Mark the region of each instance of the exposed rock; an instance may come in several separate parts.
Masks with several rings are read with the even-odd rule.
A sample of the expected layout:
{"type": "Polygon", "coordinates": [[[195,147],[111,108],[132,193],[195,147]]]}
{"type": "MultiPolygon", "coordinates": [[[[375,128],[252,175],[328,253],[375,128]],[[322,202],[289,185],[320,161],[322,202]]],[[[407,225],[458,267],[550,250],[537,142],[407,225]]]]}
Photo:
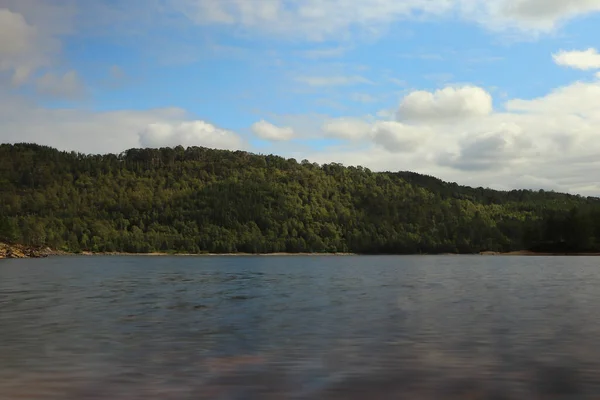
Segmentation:
{"type": "Polygon", "coordinates": [[[27,257],[25,253],[19,249],[15,248],[11,248],[7,253],[7,258],[18,258],[18,259],[27,257]]]}
{"type": "Polygon", "coordinates": [[[41,249],[29,247],[21,245],[11,245],[3,243],[0,243],[0,259],[6,258],[7,259],[35,258],[49,257],[48,256],[56,253],[51,250],[52,249],[46,248],[41,249]]]}

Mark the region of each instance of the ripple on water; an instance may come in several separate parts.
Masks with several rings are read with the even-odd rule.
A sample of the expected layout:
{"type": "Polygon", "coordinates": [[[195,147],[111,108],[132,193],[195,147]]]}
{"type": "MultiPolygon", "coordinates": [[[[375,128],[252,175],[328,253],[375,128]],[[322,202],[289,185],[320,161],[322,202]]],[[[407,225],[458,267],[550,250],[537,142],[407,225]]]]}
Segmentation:
{"type": "Polygon", "coordinates": [[[330,258],[308,257],[265,258],[105,257],[89,258],[50,258],[33,264],[26,260],[0,264],[0,400],[25,399],[129,399],[476,399],[600,399],[600,352],[596,343],[600,333],[596,302],[600,295],[600,274],[595,259],[495,257],[359,257],[330,258]]]}

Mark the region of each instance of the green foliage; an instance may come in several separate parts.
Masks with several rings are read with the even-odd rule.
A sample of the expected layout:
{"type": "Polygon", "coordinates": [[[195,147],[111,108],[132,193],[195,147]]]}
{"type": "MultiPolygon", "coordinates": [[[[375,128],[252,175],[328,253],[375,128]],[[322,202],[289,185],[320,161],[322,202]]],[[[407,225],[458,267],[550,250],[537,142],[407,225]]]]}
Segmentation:
{"type": "Polygon", "coordinates": [[[193,147],[188,148],[132,149],[118,155],[88,155],[64,152],[33,144],[0,145],[0,240],[73,251],[124,252],[240,252],[257,253],[280,252],[343,252],[400,254],[523,250],[596,251],[600,249],[600,200],[551,192],[520,190],[506,192],[461,186],[411,172],[375,173],[363,167],[345,167],[336,163],[321,165],[277,157],[193,147]]]}

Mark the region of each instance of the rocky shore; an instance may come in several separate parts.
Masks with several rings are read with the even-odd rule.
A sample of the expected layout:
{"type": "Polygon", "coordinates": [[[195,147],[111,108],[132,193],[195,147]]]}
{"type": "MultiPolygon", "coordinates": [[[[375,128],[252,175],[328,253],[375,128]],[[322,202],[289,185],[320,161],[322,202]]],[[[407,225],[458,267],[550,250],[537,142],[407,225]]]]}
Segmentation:
{"type": "MultiPolygon", "coordinates": [[[[78,253],[72,253],[53,250],[47,247],[35,247],[16,244],[8,244],[0,242],[0,259],[42,258],[58,255],[102,256],[107,256],[111,255],[116,256],[346,256],[357,255],[352,253],[268,253],[262,254],[240,253],[229,253],[217,254],[207,253],[195,254],[173,253],[161,253],[157,252],[149,253],[132,253],[108,252],[95,253],[86,251],[78,253]]],[[[544,253],[523,250],[504,253],[503,252],[483,251],[477,254],[487,256],[600,256],[600,253],[562,253],[558,252],[552,253],[548,252],[544,253]]],[[[440,254],[446,256],[453,255],[459,255],[454,253],[440,254]]]]}
{"type": "Polygon", "coordinates": [[[11,245],[3,243],[0,243],[0,259],[9,259],[32,258],[42,258],[57,254],[56,252],[48,248],[37,248],[28,246],[20,245],[11,245]]]}

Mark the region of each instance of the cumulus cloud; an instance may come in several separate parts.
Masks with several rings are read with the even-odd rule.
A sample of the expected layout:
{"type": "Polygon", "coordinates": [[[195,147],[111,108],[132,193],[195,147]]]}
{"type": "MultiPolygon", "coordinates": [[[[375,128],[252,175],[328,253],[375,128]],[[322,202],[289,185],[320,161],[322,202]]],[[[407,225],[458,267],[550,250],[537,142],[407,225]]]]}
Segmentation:
{"type": "Polygon", "coordinates": [[[505,107],[508,111],[534,113],[543,114],[553,116],[569,114],[576,115],[587,115],[585,116],[597,115],[600,104],[600,86],[597,82],[593,83],[576,82],[570,85],[558,88],[553,90],[545,96],[534,99],[527,100],[521,99],[512,99],[505,103],[505,107]]]}
{"type": "Polygon", "coordinates": [[[412,126],[393,121],[370,121],[358,118],[337,118],[328,120],[323,124],[322,129],[323,133],[329,137],[354,141],[367,140],[387,151],[395,153],[413,151],[418,147],[429,139],[431,133],[430,129],[426,127],[412,126]]]}
{"type": "Polygon", "coordinates": [[[582,70],[600,69],[600,55],[595,48],[590,48],[583,51],[561,51],[553,55],[554,62],[559,65],[582,70]]]}
{"type": "Polygon", "coordinates": [[[499,9],[501,16],[507,19],[511,19],[516,23],[520,24],[528,28],[543,31],[549,31],[555,29],[558,23],[567,19],[592,12],[600,11],[600,1],[597,0],[505,0],[499,9]]]}
{"type": "Polygon", "coordinates": [[[430,130],[426,128],[411,126],[394,121],[379,121],[374,123],[372,133],[373,141],[387,151],[395,153],[408,152],[415,151],[419,146],[427,141],[430,137],[430,130]]]}
{"type": "MultiPolygon", "coordinates": [[[[449,96],[426,96],[428,101],[416,103],[428,105],[425,109],[418,107],[417,118],[410,121],[392,121],[387,113],[377,116],[332,118],[325,120],[321,128],[322,136],[346,140],[310,155],[310,159],[319,162],[340,162],[346,165],[363,165],[375,170],[411,170],[470,185],[509,189],[526,187],[565,191],[600,196],[600,185],[596,172],[600,166],[600,144],[597,140],[597,128],[600,124],[600,81],[587,82],[577,82],[555,89],[540,97],[529,99],[512,99],[503,104],[502,111],[494,111],[486,94],[483,108],[474,108],[479,112],[463,112],[470,96],[457,95],[458,89],[454,89],[449,96]],[[448,114],[461,117],[448,118],[448,114]]],[[[413,92],[406,95],[403,103],[415,97],[413,92]]]]}
{"type": "Polygon", "coordinates": [[[45,108],[19,96],[0,93],[0,143],[32,142],[71,151],[80,151],[86,153],[117,153],[129,148],[180,145],[194,145],[234,149],[243,148],[245,145],[241,137],[232,132],[218,128],[206,122],[198,120],[182,109],[170,107],[144,110],[94,111],[83,109],[45,108]]]}
{"type": "Polygon", "coordinates": [[[0,9],[0,35],[3,39],[0,42],[0,71],[12,73],[12,83],[18,85],[23,83],[36,68],[48,62],[47,57],[41,50],[41,42],[43,41],[38,35],[36,30],[33,26],[29,25],[21,14],[15,13],[7,9],[0,9]]]}
{"type": "Polygon", "coordinates": [[[337,118],[328,120],[322,125],[322,130],[326,136],[334,138],[353,140],[358,140],[366,138],[371,134],[371,124],[359,118],[337,118]]]}
{"type": "MultiPolygon", "coordinates": [[[[321,162],[339,161],[351,165],[361,164],[376,170],[415,170],[466,184],[512,188],[517,184],[531,182],[550,188],[600,194],[595,173],[600,165],[597,129],[600,123],[600,81],[573,83],[535,99],[511,99],[495,111],[491,95],[477,86],[448,87],[435,91],[414,91],[403,98],[394,117],[381,112],[377,117],[328,119],[311,117],[301,124],[260,121],[252,127],[257,136],[280,142],[272,144],[285,149],[285,139],[301,135],[345,139],[341,145],[318,152],[307,150],[302,157],[321,162]]],[[[284,0],[166,0],[158,2],[172,12],[174,7],[196,24],[227,24],[237,31],[250,30],[282,38],[294,37],[308,40],[339,39],[361,32],[381,31],[387,25],[403,19],[457,15],[479,22],[492,29],[514,29],[544,32],[554,31],[561,21],[600,9],[600,0],[496,0],[363,0],[284,0]]],[[[194,118],[178,108],[97,112],[79,109],[46,109],[21,98],[0,93],[0,142],[30,141],[66,149],[95,153],[117,152],[130,147],[149,146],[197,145],[234,149],[245,147],[242,138],[235,133],[194,118]]],[[[33,83],[40,93],[72,99],[78,91],[78,76],[74,70],[63,75],[42,70],[54,65],[60,53],[60,38],[73,32],[74,5],[92,7],[86,1],[0,0],[0,45],[0,72],[17,84],[32,81],[31,76],[42,76],[33,83]]],[[[340,68],[330,75],[321,70],[314,76],[299,76],[298,81],[313,87],[346,86],[372,83],[364,77],[340,68]]],[[[554,55],[556,64],[584,70],[598,68],[596,49],[581,51],[562,51],[554,55]]],[[[316,49],[303,55],[315,58],[334,57],[344,46],[316,49]]],[[[146,18],[137,8],[148,2],[128,2],[127,10],[137,12],[119,13],[123,19],[146,18]]],[[[111,72],[113,79],[122,79],[122,71],[115,67],[111,72]]],[[[368,101],[369,97],[349,94],[356,101],[368,101]]],[[[145,26],[136,20],[132,30],[145,26]]]]}
{"type": "MultiPolygon", "coordinates": [[[[468,185],[513,188],[530,182],[542,188],[598,195],[600,190],[596,172],[600,166],[600,144],[597,140],[597,128],[600,124],[600,82],[577,82],[534,99],[513,99],[506,104],[503,112],[495,112],[475,118],[453,119],[444,124],[419,122],[414,124],[388,120],[374,120],[370,117],[328,119],[323,122],[320,130],[323,136],[346,139],[343,145],[316,151],[296,146],[292,148],[284,142],[275,143],[277,153],[323,162],[341,162],[347,165],[362,165],[375,170],[412,170],[468,185]]],[[[238,135],[205,122],[196,120],[181,109],[169,108],[139,111],[129,110],[102,112],[68,109],[45,109],[18,97],[0,93],[0,142],[30,141],[65,149],[93,153],[118,152],[130,147],[149,146],[197,145],[234,149],[244,147],[244,142],[238,135]]],[[[286,124],[300,132],[318,129],[306,123],[323,118],[312,115],[303,119],[289,117],[286,124]]]]}
{"type": "Polygon", "coordinates": [[[273,141],[284,141],[292,139],[294,135],[294,130],[289,127],[279,127],[272,124],[262,119],[261,121],[254,123],[251,128],[255,135],[262,139],[273,141]]]}
{"type": "Polygon", "coordinates": [[[190,146],[200,146],[223,149],[236,150],[242,148],[242,140],[236,133],[218,128],[213,125],[203,121],[186,121],[175,123],[152,123],[147,125],[139,134],[140,144],[144,147],[170,147],[181,145],[185,147],[190,146]]]}
{"type": "Polygon", "coordinates": [[[523,129],[518,125],[514,123],[503,123],[494,130],[480,133],[476,132],[469,133],[468,136],[458,143],[459,150],[457,154],[442,153],[438,160],[442,165],[446,165],[461,170],[470,171],[477,170],[482,171],[506,166],[518,159],[522,152],[530,147],[531,143],[528,138],[523,135],[523,129]]]}
{"type": "Polygon", "coordinates": [[[73,99],[81,98],[85,92],[84,84],[80,79],[76,71],[72,70],[62,75],[58,75],[50,72],[45,74],[37,79],[36,84],[36,89],[38,93],[58,98],[73,99]]]}
{"type": "Polygon", "coordinates": [[[21,14],[15,13],[7,9],[0,9],[0,27],[2,35],[4,39],[0,44],[0,51],[4,57],[9,56],[14,56],[27,51],[36,34],[35,28],[29,25],[21,14]]]}
{"type": "Polygon", "coordinates": [[[420,91],[415,91],[410,93],[403,99],[399,107],[398,116],[401,120],[424,122],[431,122],[442,121],[489,115],[492,111],[492,99],[491,95],[481,88],[473,86],[466,86],[458,88],[448,87],[434,92],[420,91]]]}
{"type": "Polygon", "coordinates": [[[20,85],[27,81],[31,74],[40,68],[48,66],[52,64],[61,47],[59,37],[71,32],[74,9],[73,5],[69,2],[56,3],[39,0],[1,0],[0,5],[0,65],[0,72],[9,73],[13,85],[20,85]]]}

